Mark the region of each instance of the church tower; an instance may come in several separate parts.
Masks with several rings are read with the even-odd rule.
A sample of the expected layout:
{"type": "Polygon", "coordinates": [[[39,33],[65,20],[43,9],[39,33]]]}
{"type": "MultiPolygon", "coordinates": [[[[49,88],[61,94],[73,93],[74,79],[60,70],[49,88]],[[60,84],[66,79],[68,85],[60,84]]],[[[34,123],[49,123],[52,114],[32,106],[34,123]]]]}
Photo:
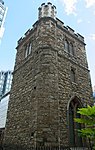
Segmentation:
{"type": "Polygon", "coordinates": [[[72,147],[76,146],[81,147],[83,146],[83,140],[77,135],[76,129],[81,127],[74,123],[74,119],[77,115],[76,111],[78,107],[84,107],[88,104],[91,105],[92,103],[91,99],[92,95],[92,91],[91,84],[86,55],[85,43],[84,42],[84,37],[79,34],[80,33],[75,33],[73,29],[69,26],[65,26],[63,22],[56,17],[56,7],[49,2],[47,4],[43,3],[39,9],[38,20],[33,24],[33,28],[27,31],[24,36],[19,39],[18,44],[16,48],[17,49],[16,60],[13,75],[12,89],[11,90],[7,118],[4,143],[7,146],[24,147],[28,148],[44,146],[57,147],[65,147],[69,146],[72,147]]]}

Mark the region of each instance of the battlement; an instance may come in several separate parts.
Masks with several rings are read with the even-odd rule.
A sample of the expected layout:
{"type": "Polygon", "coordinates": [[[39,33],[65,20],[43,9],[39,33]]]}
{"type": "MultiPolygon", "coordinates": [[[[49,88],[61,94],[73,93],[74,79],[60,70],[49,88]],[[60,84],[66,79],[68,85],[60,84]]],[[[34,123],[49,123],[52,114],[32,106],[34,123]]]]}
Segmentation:
{"type": "Polygon", "coordinates": [[[38,8],[39,12],[38,19],[42,18],[43,17],[51,17],[55,19],[56,19],[56,6],[52,5],[53,4],[49,2],[46,4],[44,3],[40,5],[42,6],[38,8]]]}
{"type": "Polygon", "coordinates": [[[56,17],[56,22],[58,26],[59,26],[65,30],[67,31],[65,32],[67,32],[76,38],[83,42],[84,42],[84,37],[78,33],[75,33],[74,29],[70,28],[72,27],[66,26],[64,24],[64,22],[63,22],[57,18],[56,17]]]}
{"type": "Polygon", "coordinates": [[[64,25],[64,21],[63,23],[60,19],[56,18],[56,8],[53,4],[52,6],[52,3],[48,2],[47,5],[44,3],[41,4],[41,7],[38,8],[39,12],[38,21],[37,21],[33,24],[32,28],[27,31],[26,32],[23,37],[22,37],[18,40],[18,44],[20,44],[24,38],[30,34],[30,32],[31,32],[37,28],[37,25],[40,23],[38,22],[42,20],[40,19],[45,19],[46,18],[50,20],[50,19],[55,22],[57,26],[64,30],[69,34],[75,38],[79,40],[84,43],[84,37],[78,33],[75,33],[74,29],[70,28],[72,27],[66,26],[64,25]]]}
{"type": "MultiPolygon", "coordinates": [[[[71,27],[63,25],[65,24],[57,18],[56,20],[56,24],[60,27],[67,32],[72,36],[76,38],[82,42],[84,42],[84,37],[78,33],[75,33],[75,32],[71,27]]],[[[30,34],[30,32],[31,32],[37,27],[38,23],[38,21],[34,23],[32,28],[27,30],[24,35],[25,36],[23,36],[18,40],[18,44],[20,44],[24,38],[30,34]]],[[[43,19],[44,19],[44,18],[43,17],[43,19]]],[[[50,18],[49,17],[49,19],[50,19],[50,18]]]]}

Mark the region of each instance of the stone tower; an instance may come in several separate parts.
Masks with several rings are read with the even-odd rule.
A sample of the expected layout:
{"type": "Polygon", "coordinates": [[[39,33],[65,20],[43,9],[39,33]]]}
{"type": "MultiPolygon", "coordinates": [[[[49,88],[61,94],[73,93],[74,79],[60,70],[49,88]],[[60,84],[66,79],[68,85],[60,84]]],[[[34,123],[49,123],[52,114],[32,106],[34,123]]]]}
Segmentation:
{"type": "Polygon", "coordinates": [[[29,148],[33,147],[46,146],[65,146],[78,146],[78,147],[83,145],[83,139],[79,138],[75,129],[81,128],[75,123],[74,124],[73,118],[77,116],[76,111],[78,107],[83,107],[88,104],[92,104],[91,98],[92,94],[92,90],[88,67],[86,56],[86,52],[85,48],[84,37],[77,33],[77,35],[73,29],[68,26],[64,26],[64,23],[57,18],[56,17],[56,7],[50,3],[43,3],[39,9],[39,15],[38,20],[34,23],[33,28],[28,30],[23,37],[20,38],[18,42],[16,60],[13,75],[13,79],[8,111],[6,126],[4,143],[8,146],[11,145],[20,146],[29,148]]]}

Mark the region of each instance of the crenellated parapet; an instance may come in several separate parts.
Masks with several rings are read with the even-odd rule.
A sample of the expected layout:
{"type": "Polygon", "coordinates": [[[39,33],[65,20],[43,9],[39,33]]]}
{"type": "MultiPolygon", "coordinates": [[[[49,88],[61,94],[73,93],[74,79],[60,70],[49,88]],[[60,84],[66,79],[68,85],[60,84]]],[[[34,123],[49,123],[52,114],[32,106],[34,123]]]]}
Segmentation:
{"type": "Polygon", "coordinates": [[[57,20],[50,18],[52,17],[46,17],[46,16],[42,18],[41,18],[33,24],[32,28],[28,29],[25,33],[24,36],[21,37],[18,41],[18,45],[32,32],[36,29],[40,21],[45,19],[46,18],[49,20],[51,20],[51,19],[55,22],[56,26],[57,26],[66,32],[68,32],[66,33],[72,36],[83,43],[84,43],[84,37],[78,33],[75,32],[74,29],[70,28],[72,27],[66,26],[64,24],[64,22],[63,22],[57,18],[55,19],[57,20]]]}
{"type": "Polygon", "coordinates": [[[83,42],[84,42],[84,37],[78,33],[75,32],[74,29],[73,29],[69,26],[65,26],[64,23],[65,22],[63,22],[57,18],[56,19],[56,24],[62,28],[62,29],[66,31],[72,36],[73,36],[79,40],[83,42]]]}
{"type": "Polygon", "coordinates": [[[27,30],[23,37],[21,37],[18,41],[18,46],[23,40],[24,39],[25,39],[27,35],[28,35],[36,29],[40,21],[46,19],[54,21],[54,22],[56,25],[57,26],[63,30],[65,30],[67,33],[68,34],[72,36],[78,40],[80,40],[83,44],[84,42],[84,37],[78,33],[75,33],[74,29],[70,28],[72,27],[66,26],[64,24],[64,22],[63,22],[59,19],[56,17],[56,12],[57,14],[56,10],[56,6],[52,5],[52,3],[48,2],[47,4],[43,3],[42,2],[41,7],[38,8],[38,20],[33,24],[32,28],[27,30]]]}
{"type": "Polygon", "coordinates": [[[52,5],[53,4],[49,2],[46,4],[44,3],[40,5],[42,6],[37,9],[39,10],[38,19],[39,19],[43,17],[50,17],[54,19],[56,19],[56,6],[52,5]]]}

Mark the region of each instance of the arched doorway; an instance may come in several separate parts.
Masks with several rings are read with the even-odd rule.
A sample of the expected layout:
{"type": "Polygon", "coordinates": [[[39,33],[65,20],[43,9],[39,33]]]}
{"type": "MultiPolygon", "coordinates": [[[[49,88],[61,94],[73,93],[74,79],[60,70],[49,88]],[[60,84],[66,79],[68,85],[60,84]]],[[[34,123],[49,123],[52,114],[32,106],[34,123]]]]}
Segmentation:
{"type": "Polygon", "coordinates": [[[68,115],[69,119],[68,117],[69,121],[68,119],[69,123],[69,145],[73,147],[75,146],[78,147],[82,147],[83,146],[82,142],[82,138],[78,135],[78,131],[76,130],[81,129],[81,125],[75,122],[74,123],[74,118],[78,117],[79,119],[80,116],[77,112],[78,108],[82,107],[82,106],[79,99],[76,97],[75,97],[70,101],[68,111],[69,117],[68,115]]]}

